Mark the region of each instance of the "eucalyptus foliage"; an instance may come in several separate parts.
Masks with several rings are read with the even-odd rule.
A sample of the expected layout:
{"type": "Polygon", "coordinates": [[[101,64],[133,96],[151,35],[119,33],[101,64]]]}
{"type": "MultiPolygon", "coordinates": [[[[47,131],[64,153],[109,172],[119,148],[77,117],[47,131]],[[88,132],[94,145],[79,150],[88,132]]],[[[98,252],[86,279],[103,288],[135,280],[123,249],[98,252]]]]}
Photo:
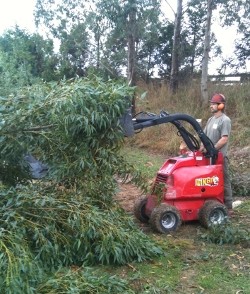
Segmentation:
{"type": "MultiPolygon", "coordinates": [[[[0,156],[0,179],[2,183],[0,195],[0,293],[39,293],[46,293],[48,287],[55,292],[65,285],[77,289],[83,293],[114,293],[119,287],[124,290],[127,286],[119,279],[114,281],[110,290],[91,292],[84,276],[77,281],[70,280],[57,283],[53,281],[52,275],[58,276],[57,272],[64,268],[112,264],[121,265],[135,261],[142,261],[162,253],[160,249],[144,234],[135,225],[133,219],[124,212],[114,200],[114,196],[117,192],[117,183],[114,179],[114,174],[125,178],[129,173],[136,183],[143,183],[141,176],[125,159],[119,150],[123,146],[124,138],[119,120],[129,105],[129,94],[134,90],[123,84],[111,81],[105,82],[99,79],[79,79],[57,83],[43,84],[22,89],[19,94],[1,98],[0,156]],[[25,154],[31,154],[46,164],[49,168],[46,177],[33,181],[28,164],[24,159],[25,154]]],[[[102,287],[103,281],[109,278],[101,277],[99,286],[102,287]]],[[[89,283],[98,283],[93,278],[89,283]]]]}
{"type": "Polygon", "coordinates": [[[99,178],[103,176],[102,170],[111,175],[114,171],[114,166],[119,165],[119,161],[117,157],[117,151],[123,142],[123,135],[119,128],[119,119],[129,105],[129,100],[125,97],[132,91],[127,86],[99,80],[92,81],[79,79],[75,81],[64,81],[60,83],[54,83],[38,85],[20,91],[16,96],[1,97],[1,126],[0,130],[2,167],[7,173],[14,163],[22,162],[23,155],[31,153],[46,163],[50,166],[50,177],[59,180],[65,179],[76,182],[90,180],[94,177],[99,178]]]}
{"type": "Polygon", "coordinates": [[[51,293],[49,294],[66,293],[70,294],[77,293],[84,293],[88,294],[93,293],[111,293],[115,294],[120,293],[134,294],[135,292],[132,290],[127,281],[116,276],[110,276],[106,273],[104,274],[99,271],[88,268],[82,269],[78,268],[67,269],[63,269],[55,273],[51,279],[45,283],[39,286],[37,290],[40,294],[44,294],[51,293]]]}
{"type": "Polygon", "coordinates": [[[24,86],[33,84],[42,79],[48,81],[57,79],[57,73],[56,68],[58,63],[56,55],[53,51],[53,41],[49,39],[45,39],[38,34],[30,34],[17,26],[13,29],[10,29],[0,36],[0,87],[1,95],[6,95],[15,88],[19,88],[24,86]]]}
{"type": "Polygon", "coordinates": [[[26,285],[33,287],[45,284],[51,285],[49,276],[44,283],[46,273],[55,271],[60,268],[74,266],[79,268],[83,265],[110,264],[120,265],[135,261],[143,261],[161,253],[160,249],[151,242],[146,235],[137,229],[132,219],[117,207],[109,210],[103,210],[92,204],[90,199],[84,198],[81,191],[77,193],[69,191],[53,190],[49,187],[41,187],[40,183],[16,189],[2,190],[0,197],[0,212],[1,218],[0,222],[1,232],[0,239],[1,255],[0,262],[2,289],[14,289],[18,286],[24,291],[26,285]]]}
{"type": "Polygon", "coordinates": [[[231,222],[227,222],[222,226],[211,226],[209,230],[201,235],[201,238],[206,241],[209,242],[221,245],[226,244],[243,244],[248,242],[249,244],[250,237],[250,233],[248,229],[247,228],[243,228],[237,225],[238,226],[233,226],[231,222]]]}
{"type": "MultiPolygon", "coordinates": [[[[44,275],[44,271],[39,260],[35,260],[33,255],[29,248],[28,242],[24,239],[22,234],[16,234],[16,230],[14,231],[9,231],[2,227],[2,222],[1,220],[0,237],[0,273],[1,271],[0,280],[0,292],[4,294],[5,293],[15,293],[19,294],[24,293],[35,293],[33,288],[36,284],[44,275]]],[[[16,222],[16,226],[19,224],[16,222]]]]}

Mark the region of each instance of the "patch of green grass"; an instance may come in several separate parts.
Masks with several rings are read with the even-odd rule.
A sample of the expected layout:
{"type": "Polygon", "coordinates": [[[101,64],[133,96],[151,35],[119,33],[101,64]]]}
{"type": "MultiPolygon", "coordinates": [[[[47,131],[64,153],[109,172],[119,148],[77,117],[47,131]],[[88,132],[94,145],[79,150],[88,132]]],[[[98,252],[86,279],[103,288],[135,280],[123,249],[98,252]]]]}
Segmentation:
{"type": "Polygon", "coordinates": [[[150,263],[139,264],[137,267],[140,274],[147,283],[142,284],[142,289],[147,289],[150,285],[154,285],[154,287],[162,290],[173,289],[177,286],[182,270],[182,262],[180,258],[181,256],[179,249],[170,249],[172,250],[166,249],[166,255],[156,259],[150,263]]]}
{"type": "Polygon", "coordinates": [[[148,233],[160,243],[165,250],[165,254],[151,261],[140,263],[133,263],[126,266],[113,268],[104,267],[104,270],[108,270],[112,274],[119,276],[128,281],[134,293],[139,294],[153,293],[158,294],[164,294],[168,293],[175,294],[192,294],[190,293],[222,294],[226,293],[233,294],[242,291],[237,293],[250,293],[249,270],[250,252],[239,247],[226,245],[221,246],[213,244],[206,244],[198,240],[197,235],[190,236],[190,239],[184,239],[163,235],[156,235],[148,233]]]}
{"type": "Polygon", "coordinates": [[[165,249],[165,253],[161,256],[150,261],[139,263],[133,263],[123,267],[109,268],[111,267],[105,267],[103,268],[110,271],[114,274],[124,278],[130,281],[131,286],[135,293],[145,294],[148,293],[150,294],[155,293],[175,293],[171,291],[173,291],[177,286],[181,275],[183,264],[181,251],[183,246],[174,245],[168,242],[168,237],[163,235],[161,236],[152,235],[152,238],[156,239],[159,244],[165,249]]]}
{"type": "Polygon", "coordinates": [[[195,264],[195,271],[196,273],[193,279],[194,284],[198,285],[203,289],[205,293],[246,293],[250,293],[249,266],[249,255],[246,251],[244,254],[240,251],[239,251],[234,247],[229,248],[225,246],[208,246],[209,252],[210,250],[209,259],[204,262],[199,262],[195,264]]]}
{"type": "Polygon", "coordinates": [[[164,162],[166,158],[165,159],[163,155],[155,154],[151,154],[141,149],[132,147],[132,149],[128,146],[124,147],[122,151],[122,155],[126,158],[127,161],[135,166],[139,170],[140,170],[143,175],[150,179],[155,177],[157,172],[164,162]]]}

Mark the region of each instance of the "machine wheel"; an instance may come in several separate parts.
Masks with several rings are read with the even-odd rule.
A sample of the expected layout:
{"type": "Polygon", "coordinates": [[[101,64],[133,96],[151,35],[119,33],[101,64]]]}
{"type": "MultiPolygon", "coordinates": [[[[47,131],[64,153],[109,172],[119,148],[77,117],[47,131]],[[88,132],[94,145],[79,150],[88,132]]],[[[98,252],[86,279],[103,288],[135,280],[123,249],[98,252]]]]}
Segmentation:
{"type": "Polygon", "coordinates": [[[147,201],[147,197],[145,196],[142,197],[136,200],[134,207],[134,214],[137,219],[144,223],[148,223],[149,219],[145,212],[145,208],[147,201]]]}
{"type": "Polygon", "coordinates": [[[199,213],[199,220],[202,225],[207,228],[212,225],[219,225],[225,223],[228,217],[228,211],[225,205],[224,205],[217,201],[211,200],[210,201],[206,201],[199,213]]]}
{"type": "Polygon", "coordinates": [[[181,217],[179,211],[173,206],[172,206],[162,203],[157,207],[153,209],[150,219],[150,223],[153,229],[160,233],[167,233],[171,231],[175,231],[178,229],[181,224],[181,217]]]}

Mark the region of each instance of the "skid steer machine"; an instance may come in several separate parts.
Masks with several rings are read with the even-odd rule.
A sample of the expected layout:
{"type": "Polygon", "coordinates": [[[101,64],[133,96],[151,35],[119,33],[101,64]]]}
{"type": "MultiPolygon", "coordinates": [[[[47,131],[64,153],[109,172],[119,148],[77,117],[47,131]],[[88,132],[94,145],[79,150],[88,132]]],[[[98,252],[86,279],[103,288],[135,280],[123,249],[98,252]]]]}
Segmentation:
{"type": "Polygon", "coordinates": [[[180,113],[172,114],[162,111],[159,115],[148,113],[141,113],[133,118],[129,110],[121,121],[125,136],[131,136],[145,128],[167,123],[172,123],[178,130],[179,135],[181,136],[190,151],[185,154],[167,159],[160,168],[157,174],[149,194],[138,199],[135,204],[134,209],[135,217],[143,223],[150,223],[153,229],[160,233],[166,233],[177,230],[182,222],[197,220],[205,227],[224,223],[228,217],[228,211],[224,203],[223,155],[216,150],[212,142],[205,134],[197,120],[189,115],[180,113]],[[186,122],[191,125],[197,136],[192,135],[184,126],[182,122],[186,122]],[[207,151],[203,153],[199,151],[200,147],[199,140],[202,142],[207,151]]]}

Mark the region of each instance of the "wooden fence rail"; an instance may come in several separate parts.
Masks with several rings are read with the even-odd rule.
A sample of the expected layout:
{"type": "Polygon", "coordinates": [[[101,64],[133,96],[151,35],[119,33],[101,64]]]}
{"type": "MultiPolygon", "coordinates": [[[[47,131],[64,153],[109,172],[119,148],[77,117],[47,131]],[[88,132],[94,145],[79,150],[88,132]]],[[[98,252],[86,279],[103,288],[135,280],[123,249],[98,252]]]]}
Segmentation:
{"type": "Polygon", "coordinates": [[[235,74],[219,75],[209,75],[209,79],[211,82],[230,83],[239,83],[250,82],[250,74],[248,73],[237,73],[239,74],[235,74]]]}

